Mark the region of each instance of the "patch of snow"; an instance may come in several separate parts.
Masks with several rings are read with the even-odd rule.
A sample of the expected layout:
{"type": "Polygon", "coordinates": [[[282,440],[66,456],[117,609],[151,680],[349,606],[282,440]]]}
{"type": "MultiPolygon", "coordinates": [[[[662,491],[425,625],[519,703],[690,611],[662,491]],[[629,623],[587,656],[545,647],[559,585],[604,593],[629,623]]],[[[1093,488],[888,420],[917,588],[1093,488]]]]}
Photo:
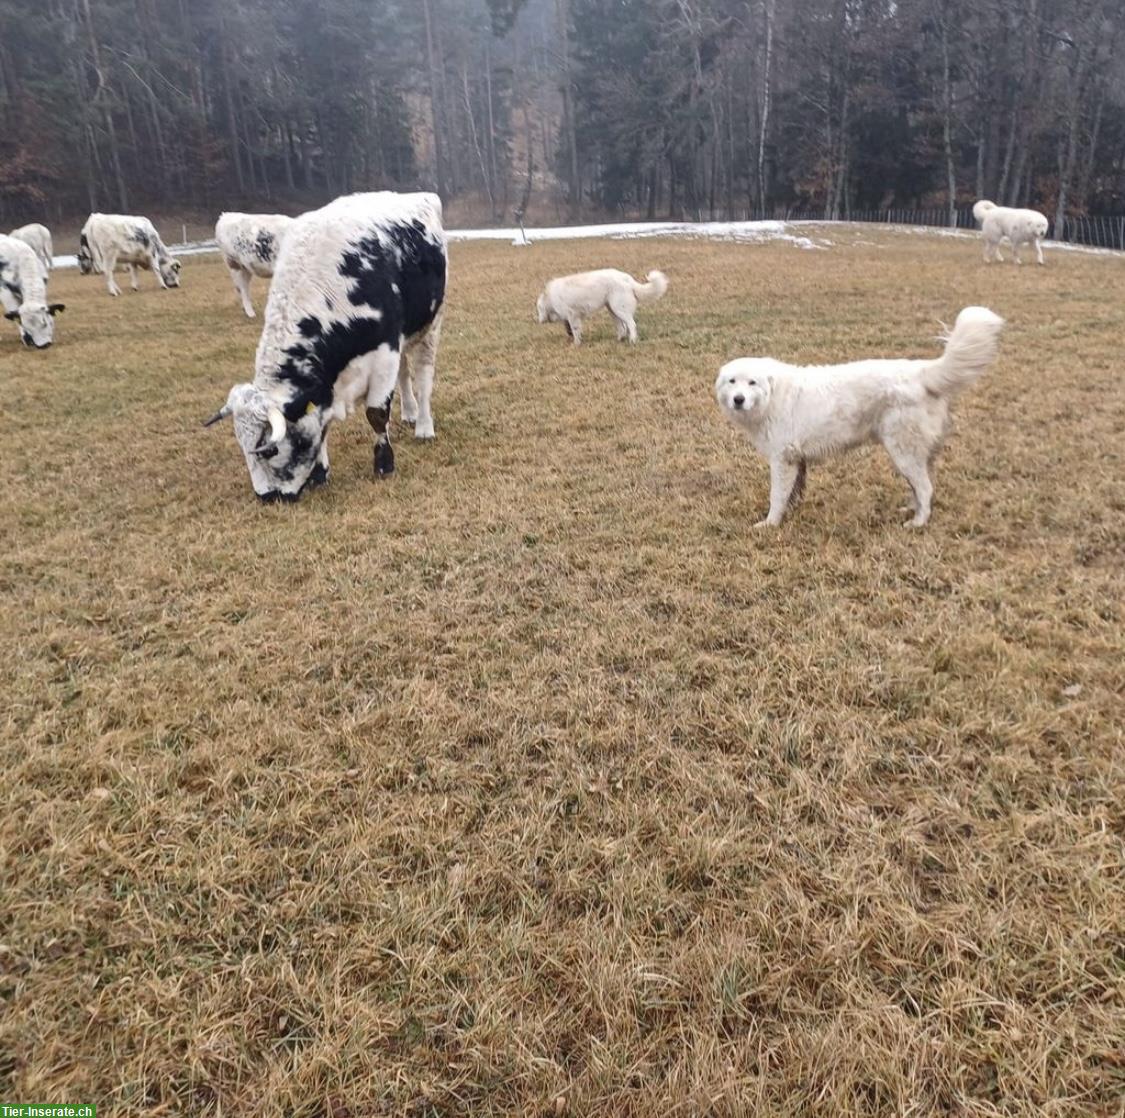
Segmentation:
{"type": "MultiPolygon", "coordinates": [[[[205,241],[168,245],[169,252],[175,257],[199,255],[218,251],[217,244],[213,239],[205,241]]],[[[53,257],[52,268],[72,268],[77,267],[77,257],[71,253],[53,257]]]]}
{"type": "Polygon", "coordinates": [[[683,237],[720,240],[741,243],[765,243],[771,241],[784,241],[803,249],[821,249],[832,243],[822,240],[819,244],[808,237],[795,235],[786,231],[786,223],[779,221],[747,221],[743,222],[707,222],[621,223],[579,226],[546,227],[527,231],[527,241],[521,240],[520,230],[512,228],[498,229],[446,230],[448,241],[506,240],[515,245],[547,241],[579,239],[633,239],[651,237],[683,237]]]}

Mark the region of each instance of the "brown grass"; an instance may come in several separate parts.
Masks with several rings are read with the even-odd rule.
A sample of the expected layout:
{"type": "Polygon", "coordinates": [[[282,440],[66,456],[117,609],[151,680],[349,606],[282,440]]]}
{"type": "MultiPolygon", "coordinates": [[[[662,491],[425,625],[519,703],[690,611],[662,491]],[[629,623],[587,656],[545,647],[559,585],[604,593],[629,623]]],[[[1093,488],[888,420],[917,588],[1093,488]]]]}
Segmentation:
{"type": "Polygon", "coordinates": [[[367,1116],[1120,1115],[1125,1084],[1125,776],[1122,757],[1125,265],[1121,259],[1051,252],[1048,269],[983,267],[975,244],[866,231],[834,234],[832,251],[670,242],[456,245],[432,446],[400,438],[396,478],[370,478],[371,436],[359,416],[334,434],[333,484],[292,508],[257,505],[230,430],[198,428],[235,380],[250,378],[255,339],[216,260],[188,260],[183,291],[107,297],[99,281],[59,273],[53,293],[69,302],[53,351],[24,353],[9,326],[0,337],[0,375],[9,430],[0,462],[0,653],[6,677],[0,708],[0,1099],[96,1101],[107,1115],[367,1116]],[[1000,363],[960,405],[959,428],[939,466],[934,522],[920,535],[900,528],[904,486],[874,451],[815,468],[804,505],[778,535],[749,531],[767,502],[767,468],[720,420],[709,394],[720,361],[753,351],[808,361],[933,352],[937,321],[976,301],[1011,320],[1000,363]],[[620,348],[603,318],[578,352],[531,319],[537,286],[552,273],[604,263],[671,274],[669,299],[640,313],[641,345],[620,348]]]}

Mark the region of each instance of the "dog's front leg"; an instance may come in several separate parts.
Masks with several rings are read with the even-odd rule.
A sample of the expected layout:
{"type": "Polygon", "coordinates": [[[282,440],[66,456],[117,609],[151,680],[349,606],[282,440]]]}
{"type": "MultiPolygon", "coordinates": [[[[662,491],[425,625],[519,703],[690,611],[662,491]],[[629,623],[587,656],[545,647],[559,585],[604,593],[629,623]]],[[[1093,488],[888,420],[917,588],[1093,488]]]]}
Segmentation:
{"type": "Polygon", "coordinates": [[[770,461],[771,484],[770,489],[770,505],[767,517],[755,524],[755,528],[768,527],[779,527],[782,523],[791,498],[797,485],[801,472],[801,462],[788,460],[783,458],[777,458],[770,461]]]}

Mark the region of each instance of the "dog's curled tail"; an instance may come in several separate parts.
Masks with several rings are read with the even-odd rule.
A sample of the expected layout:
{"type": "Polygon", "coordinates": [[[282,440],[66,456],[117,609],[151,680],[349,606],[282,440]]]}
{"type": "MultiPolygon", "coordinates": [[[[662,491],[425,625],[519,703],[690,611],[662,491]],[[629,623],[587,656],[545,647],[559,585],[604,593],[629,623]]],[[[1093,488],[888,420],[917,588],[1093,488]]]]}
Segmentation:
{"type": "Polygon", "coordinates": [[[942,397],[953,397],[972,385],[997,357],[1000,333],[1005,321],[989,309],[975,305],[961,310],[952,329],[945,336],[945,351],[942,357],[926,366],[922,374],[923,384],[929,392],[942,397]]]}
{"type": "Polygon", "coordinates": [[[988,200],[981,200],[975,203],[973,210],[974,219],[979,223],[983,223],[984,219],[989,212],[997,208],[996,204],[988,200]]]}
{"type": "Polygon", "coordinates": [[[668,279],[664,273],[654,269],[647,274],[647,283],[640,283],[634,280],[634,291],[639,301],[654,301],[661,298],[666,292],[668,288],[668,279]]]}

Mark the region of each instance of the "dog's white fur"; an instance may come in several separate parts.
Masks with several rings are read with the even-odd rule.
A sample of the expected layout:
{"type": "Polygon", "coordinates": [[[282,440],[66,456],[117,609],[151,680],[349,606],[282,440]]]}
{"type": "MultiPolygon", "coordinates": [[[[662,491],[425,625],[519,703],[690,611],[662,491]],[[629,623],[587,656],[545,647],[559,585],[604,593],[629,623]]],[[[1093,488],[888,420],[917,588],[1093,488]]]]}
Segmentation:
{"type": "Polygon", "coordinates": [[[929,469],[950,427],[950,403],[976,380],[995,359],[1003,319],[982,306],[962,309],[952,330],[945,335],[945,352],[938,360],[867,360],[836,366],[797,367],[768,358],[742,358],[722,367],[714,387],[718,403],[730,420],[746,432],[757,450],[770,461],[771,485],[769,514],[755,526],[780,526],[788,508],[802,496],[808,463],[867,443],[880,442],[913,491],[915,512],[909,525],[921,528],[930,518],[933,489],[929,469]]]}
{"type": "Polygon", "coordinates": [[[984,243],[984,261],[989,264],[993,258],[1001,262],[1000,243],[1006,237],[1011,244],[1014,260],[1017,265],[1021,264],[1019,249],[1022,243],[1034,244],[1038,265],[1045,264],[1041,246],[1041,239],[1046,236],[1049,226],[1048,218],[1040,212],[1029,209],[1001,207],[987,200],[980,200],[973,207],[974,219],[981,224],[984,243]]]}
{"type": "Polygon", "coordinates": [[[646,283],[637,282],[630,274],[614,269],[604,269],[557,278],[548,282],[537,303],[538,323],[564,322],[575,346],[581,343],[583,319],[605,307],[616,321],[618,341],[637,342],[635,315],[638,303],[659,299],[667,292],[668,279],[661,271],[650,271],[646,283]]]}

